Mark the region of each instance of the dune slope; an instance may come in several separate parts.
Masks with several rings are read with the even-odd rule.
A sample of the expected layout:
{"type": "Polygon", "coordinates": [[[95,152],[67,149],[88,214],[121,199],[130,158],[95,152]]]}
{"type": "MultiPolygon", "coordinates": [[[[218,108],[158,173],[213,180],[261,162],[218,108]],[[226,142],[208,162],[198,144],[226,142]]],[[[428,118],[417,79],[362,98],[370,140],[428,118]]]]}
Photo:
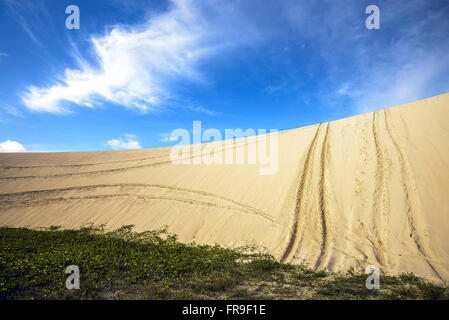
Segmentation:
{"type": "MultiPolygon", "coordinates": [[[[449,275],[449,93],[417,102],[331,122],[279,132],[279,169],[275,175],[259,175],[259,165],[173,164],[170,160],[170,148],[160,148],[122,151],[59,153],[0,154],[0,225],[32,227],[58,225],[68,228],[79,227],[89,222],[104,224],[110,229],[133,223],[138,230],[154,229],[167,225],[170,232],[176,233],[181,241],[222,245],[233,248],[252,245],[272,254],[281,261],[295,263],[307,262],[315,268],[342,271],[352,268],[361,272],[369,265],[379,266],[385,274],[411,272],[437,282],[448,282],[449,275]]],[[[236,139],[233,144],[234,151],[240,148],[248,149],[252,142],[245,139],[236,139]]]]}

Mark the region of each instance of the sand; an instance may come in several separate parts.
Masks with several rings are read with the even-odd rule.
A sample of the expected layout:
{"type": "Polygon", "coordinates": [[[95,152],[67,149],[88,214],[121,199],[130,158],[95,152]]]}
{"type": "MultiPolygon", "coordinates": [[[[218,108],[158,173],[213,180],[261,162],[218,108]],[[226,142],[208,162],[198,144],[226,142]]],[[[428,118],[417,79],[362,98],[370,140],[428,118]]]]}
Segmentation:
{"type": "MultiPolygon", "coordinates": [[[[89,223],[104,224],[109,230],[132,223],[138,231],[161,228],[165,225],[184,242],[194,241],[199,244],[219,244],[227,247],[256,246],[258,250],[270,253],[283,262],[298,263],[306,262],[314,268],[335,271],[355,270],[363,272],[368,265],[378,266],[383,274],[411,272],[435,282],[448,282],[449,276],[449,93],[412,103],[331,122],[279,132],[279,169],[275,175],[259,175],[259,165],[218,165],[190,164],[174,165],[170,160],[170,148],[160,148],[120,151],[62,153],[32,153],[0,154],[0,225],[35,227],[57,225],[74,229],[89,223]]],[[[234,148],[246,148],[252,143],[240,138],[234,141],[234,148]]]]}

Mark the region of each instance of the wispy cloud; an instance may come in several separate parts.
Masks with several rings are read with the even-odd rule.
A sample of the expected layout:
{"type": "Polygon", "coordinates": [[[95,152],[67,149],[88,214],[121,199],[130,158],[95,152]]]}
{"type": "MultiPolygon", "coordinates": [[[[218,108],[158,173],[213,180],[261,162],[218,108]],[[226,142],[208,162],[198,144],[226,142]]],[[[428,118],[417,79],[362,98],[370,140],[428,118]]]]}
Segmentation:
{"type": "Polygon", "coordinates": [[[107,141],[106,145],[114,150],[127,149],[138,149],[142,148],[137,140],[135,135],[131,134],[125,134],[125,138],[124,139],[122,138],[112,139],[108,141],[107,141]]]}
{"type": "Polygon", "coordinates": [[[8,140],[2,142],[1,140],[0,143],[0,151],[1,153],[20,152],[27,152],[26,148],[20,143],[16,141],[12,141],[8,139],[8,140]]]}
{"type": "Polygon", "coordinates": [[[24,117],[23,113],[17,108],[9,105],[6,105],[2,107],[2,110],[7,114],[16,117],[24,117]]]}
{"type": "Polygon", "coordinates": [[[282,85],[270,85],[266,87],[265,87],[263,91],[269,95],[276,93],[280,91],[282,91],[283,87],[282,85]]]}
{"type": "Polygon", "coordinates": [[[337,94],[342,95],[347,95],[349,91],[350,87],[349,87],[348,83],[343,83],[339,89],[337,90],[337,94]]]}
{"type": "Polygon", "coordinates": [[[447,73],[449,66],[449,39],[447,35],[449,31],[449,22],[447,18],[449,11],[449,5],[439,1],[439,5],[433,2],[417,0],[407,1],[381,2],[381,30],[365,30],[364,20],[368,16],[364,14],[365,7],[370,3],[366,1],[356,2],[343,6],[338,2],[328,3],[323,11],[323,1],[293,3],[289,8],[287,16],[291,24],[297,28],[298,34],[316,48],[320,57],[326,62],[328,85],[334,87],[323,86],[322,97],[327,97],[328,101],[336,97],[349,98],[356,112],[364,112],[409,102],[449,91],[449,77],[447,73]]]}
{"type": "Polygon", "coordinates": [[[216,114],[217,113],[213,111],[203,107],[199,106],[188,106],[187,109],[188,109],[195,112],[200,113],[206,114],[210,116],[215,116],[216,114]]]}
{"type": "Polygon", "coordinates": [[[22,28],[33,42],[42,48],[45,48],[41,42],[38,37],[32,29],[26,15],[30,14],[35,16],[37,13],[38,17],[32,20],[35,22],[43,18],[39,14],[43,13],[37,8],[42,8],[42,3],[39,1],[25,1],[5,0],[5,4],[6,4],[12,16],[16,21],[22,28]]]}
{"type": "Polygon", "coordinates": [[[171,80],[185,79],[192,81],[205,81],[197,68],[198,61],[238,42],[242,41],[222,26],[222,20],[227,18],[226,2],[218,7],[202,5],[201,1],[187,0],[174,0],[169,11],[151,18],[149,22],[138,26],[115,26],[104,36],[91,38],[92,47],[96,57],[96,64],[90,64],[78,56],[79,69],[66,69],[53,85],[46,87],[30,86],[22,96],[25,106],[31,110],[58,113],[67,112],[72,104],[90,107],[102,100],[144,112],[155,110],[173,94],[169,89],[171,80]]]}
{"type": "Polygon", "coordinates": [[[173,142],[178,140],[176,138],[172,138],[170,133],[161,133],[160,135],[159,133],[160,141],[163,142],[173,142]]]}

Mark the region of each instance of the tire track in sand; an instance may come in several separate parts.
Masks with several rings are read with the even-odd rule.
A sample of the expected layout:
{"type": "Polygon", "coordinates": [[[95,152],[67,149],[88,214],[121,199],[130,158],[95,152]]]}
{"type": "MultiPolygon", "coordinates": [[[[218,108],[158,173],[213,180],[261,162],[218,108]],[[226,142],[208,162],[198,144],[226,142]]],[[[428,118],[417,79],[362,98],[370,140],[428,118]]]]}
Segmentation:
{"type": "Polygon", "coordinates": [[[303,208],[304,202],[303,200],[304,196],[305,186],[309,177],[310,173],[311,161],[310,161],[315,148],[317,140],[320,130],[322,124],[319,124],[316,130],[316,132],[308,149],[302,171],[300,181],[297,187],[295,202],[296,203],[294,212],[293,219],[294,220],[292,225],[288,244],[280,260],[281,262],[285,262],[290,256],[292,252],[294,252],[293,248],[296,247],[299,241],[297,234],[298,234],[298,227],[299,221],[301,217],[300,215],[303,208]]]}
{"type": "Polygon", "coordinates": [[[377,112],[373,112],[373,136],[375,144],[377,163],[375,181],[375,189],[373,209],[373,214],[374,224],[373,226],[376,239],[373,242],[373,248],[376,259],[381,266],[387,267],[387,260],[385,256],[384,247],[383,243],[386,239],[385,234],[385,229],[388,223],[389,205],[389,197],[388,182],[389,176],[386,165],[386,160],[384,152],[380,142],[378,128],[376,124],[377,112]]]}
{"type": "MultiPolygon", "coordinates": [[[[204,191],[166,185],[153,184],[135,183],[120,183],[118,184],[101,184],[95,185],[75,186],[64,188],[59,188],[43,190],[27,191],[4,194],[0,194],[0,205],[20,204],[22,202],[31,202],[26,197],[33,199],[37,196],[44,195],[50,193],[57,193],[73,191],[87,191],[102,188],[121,187],[153,188],[162,189],[184,193],[193,194],[224,201],[238,206],[237,210],[260,216],[279,226],[279,224],[275,219],[266,213],[256,208],[229,198],[204,191]],[[15,202],[10,200],[11,197],[23,197],[26,198],[15,202]]],[[[185,200],[191,200],[190,198],[185,200]]]]}
{"type": "Polygon", "coordinates": [[[401,183],[403,191],[405,195],[406,205],[407,206],[406,215],[407,220],[410,231],[410,236],[413,240],[415,246],[419,253],[425,260],[428,265],[435,275],[442,281],[444,281],[434,265],[430,262],[428,253],[425,247],[431,247],[427,244],[424,244],[417,230],[413,212],[419,212],[421,206],[419,201],[419,197],[417,193],[412,173],[407,159],[404,152],[400,146],[397,139],[394,136],[391,130],[389,120],[388,122],[389,115],[389,111],[384,110],[384,119],[387,133],[394,146],[398,156],[400,167],[401,183]]]}
{"type": "Polygon", "coordinates": [[[329,247],[329,239],[330,235],[329,224],[329,218],[327,198],[326,175],[328,156],[329,143],[328,140],[330,125],[328,122],[321,152],[320,169],[319,193],[320,209],[320,213],[322,233],[322,241],[321,245],[320,252],[315,265],[315,269],[317,269],[321,266],[323,259],[327,258],[329,247]]]}
{"type": "MultiPolygon", "coordinates": [[[[75,172],[61,173],[38,175],[18,176],[0,176],[0,182],[1,181],[12,181],[28,179],[57,178],[77,176],[86,176],[100,175],[112,173],[124,172],[130,170],[161,166],[173,164],[173,159],[131,166],[130,166],[107,169],[96,170],[75,172]]],[[[223,153],[229,150],[236,150],[239,148],[245,148],[251,144],[257,143],[257,140],[251,139],[258,136],[244,137],[242,141],[236,142],[234,138],[232,146],[222,146],[217,152],[223,153]]],[[[192,150],[189,155],[178,158],[177,161],[190,160],[201,158],[203,155],[203,151],[196,153],[192,150]]],[[[78,165],[67,165],[41,166],[40,168],[65,167],[72,167],[76,168],[88,166],[95,166],[98,164],[82,164],[78,165]]],[[[116,163],[136,161],[141,161],[158,158],[166,157],[166,154],[161,156],[157,156],[133,160],[122,160],[110,162],[111,163],[116,163]]],[[[33,167],[21,166],[23,167],[8,167],[5,169],[28,169],[33,167]]],[[[284,131],[279,134],[284,134],[289,131],[284,131]]],[[[0,168],[0,175],[3,169],[0,168]]],[[[167,157],[171,157],[169,153],[167,157]]],[[[34,168],[39,168],[38,166],[34,168]]]]}
{"type": "Polygon", "coordinates": [[[99,162],[95,163],[65,164],[42,165],[17,166],[0,166],[0,170],[3,169],[30,169],[53,168],[60,168],[58,167],[66,168],[64,167],[73,168],[79,167],[98,166],[100,165],[111,164],[129,162],[134,162],[150,160],[159,158],[168,157],[170,156],[170,152],[166,154],[148,157],[134,159],[116,160],[99,162]]]}
{"type": "MultiPolygon", "coordinates": [[[[138,162],[155,159],[159,158],[170,157],[170,153],[168,153],[159,155],[155,155],[150,157],[131,159],[115,160],[99,162],[91,163],[65,164],[42,165],[14,166],[0,165],[0,172],[4,169],[30,169],[53,168],[72,168],[81,167],[96,166],[100,165],[120,163],[131,162],[138,162]]],[[[244,139],[244,142],[240,141],[236,143],[232,146],[237,148],[246,146],[248,143],[248,137],[242,137],[234,139],[234,143],[236,139],[244,139]]],[[[278,135],[288,134],[290,130],[278,131],[278,135]]],[[[194,157],[193,155],[189,157],[180,158],[179,160],[185,160],[194,157]]],[[[229,148],[222,148],[219,150],[220,152],[225,151],[229,148]]],[[[16,178],[14,177],[4,177],[7,178],[16,178]]],[[[25,176],[28,177],[35,177],[33,176],[25,176]]],[[[133,168],[132,166],[128,168],[133,168]]]]}
{"type": "Polygon", "coordinates": [[[118,194],[104,195],[84,196],[62,197],[45,199],[37,200],[27,200],[15,203],[10,203],[6,205],[6,207],[10,206],[15,207],[42,205],[49,204],[55,202],[64,202],[80,200],[94,200],[112,198],[118,198],[123,197],[128,199],[143,200],[166,200],[180,202],[195,205],[199,205],[209,207],[213,207],[231,210],[248,213],[248,211],[240,208],[230,206],[222,205],[216,203],[176,197],[158,196],[154,196],[138,195],[130,193],[122,193],[118,194]]]}

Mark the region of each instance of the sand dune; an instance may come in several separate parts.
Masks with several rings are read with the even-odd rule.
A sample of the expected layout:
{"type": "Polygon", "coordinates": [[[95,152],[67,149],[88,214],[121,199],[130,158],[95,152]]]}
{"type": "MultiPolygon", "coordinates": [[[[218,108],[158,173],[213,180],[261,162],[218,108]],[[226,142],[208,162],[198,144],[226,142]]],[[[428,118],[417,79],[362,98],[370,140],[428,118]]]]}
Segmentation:
{"type": "MultiPolygon", "coordinates": [[[[306,262],[318,269],[324,268],[334,271],[353,269],[362,271],[369,265],[376,265],[386,274],[411,272],[437,282],[449,281],[449,93],[405,105],[331,122],[279,132],[279,169],[275,175],[259,175],[259,165],[206,165],[190,164],[174,165],[170,160],[170,148],[161,148],[121,151],[60,153],[0,154],[0,224],[15,226],[40,226],[61,225],[68,228],[78,227],[90,222],[113,228],[133,223],[137,230],[155,229],[167,225],[170,232],[178,234],[181,241],[223,245],[232,248],[251,244],[283,261],[294,263],[306,262]]],[[[240,139],[234,141],[234,148],[248,148],[252,141],[240,139]]]]}

